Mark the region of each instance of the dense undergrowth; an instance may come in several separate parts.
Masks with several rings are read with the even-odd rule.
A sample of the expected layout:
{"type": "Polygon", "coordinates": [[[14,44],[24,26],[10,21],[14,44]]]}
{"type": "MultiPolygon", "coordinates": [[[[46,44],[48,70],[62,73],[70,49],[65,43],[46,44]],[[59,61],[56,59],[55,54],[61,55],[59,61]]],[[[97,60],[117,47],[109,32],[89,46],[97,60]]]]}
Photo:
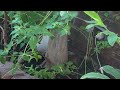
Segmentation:
{"type": "MultiPolygon", "coordinates": [[[[72,20],[79,17],[77,17],[78,13],[77,11],[0,11],[0,34],[1,38],[0,45],[0,59],[1,63],[5,64],[6,60],[13,62],[15,64],[13,67],[19,68],[23,67],[21,68],[26,71],[28,73],[37,77],[41,79],[53,79],[58,78],[62,79],[63,78],[70,79],[74,78],[78,79],[93,78],[107,79],[112,78],[120,79],[120,70],[112,67],[108,65],[102,67],[100,63],[99,57],[98,59],[97,57],[98,68],[100,68],[95,71],[97,72],[89,72],[88,73],[86,64],[85,63],[84,74],[79,71],[81,65],[77,66],[72,62],[71,61],[64,63],[66,64],[57,65],[50,68],[52,69],[46,68],[40,68],[40,64],[44,61],[44,59],[40,53],[36,51],[36,44],[40,42],[42,38],[42,36],[49,36],[50,38],[54,38],[54,36],[53,32],[58,29],[59,34],[62,36],[66,35],[70,35],[70,29],[72,25],[72,20]],[[33,65],[36,64],[31,61],[34,60],[35,62],[39,62],[38,65],[33,65]],[[29,67],[25,65],[24,66],[23,63],[25,64],[26,61],[29,65],[30,63],[29,67]]],[[[96,55],[98,58],[98,55],[101,51],[102,49],[107,48],[111,48],[116,43],[120,44],[120,37],[115,33],[108,30],[108,29],[99,15],[99,12],[89,11],[84,11],[84,14],[90,19],[88,20],[81,19],[89,25],[85,26],[86,33],[89,33],[90,38],[93,32],[94,32],[94,28],[97,28],[101,31],[97,33],[95,37],[95,48],[93,48],[93,52],[92,53],[96,55]],[[99,36],[105,36],[104,40],[99,36]],[[101,39],[98,42],[97,39],[101,39]]],[[[85,57],[82,61],[86,63],[87,57],[88,59],[87,53],[85,57]]],[[[106,10],[105,14],[106,18],[109,14],[106,10]]],[[[88,38],[88,48],[89,50],[90,41],[88,38]]],[[[14,71],[15,73],[15,68],[14,71]]]]}

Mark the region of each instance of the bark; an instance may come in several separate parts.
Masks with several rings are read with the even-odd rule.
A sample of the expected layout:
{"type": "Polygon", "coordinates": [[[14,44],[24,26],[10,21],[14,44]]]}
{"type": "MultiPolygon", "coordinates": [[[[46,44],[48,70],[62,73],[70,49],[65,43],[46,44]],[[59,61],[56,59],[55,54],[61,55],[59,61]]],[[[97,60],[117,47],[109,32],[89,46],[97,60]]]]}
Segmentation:
{"type": "Polygon", "coordinates": [[[8,28],[7,21],[8,20],[7,13],[8,12],[4,11],[4,31],[3,35],[4,45],[4,50],[6,47],[8,39],[7,32],[8,28]]]}
{"type": "Polygon", "coordinates": [[[47,65],[56,65],[64,63],[68,60],[68,55],[67,40],[67,35],[65,35],[61,37],[58,33],[59,32],[55,32],[55,38],[54,39],[50,39],[48,43],[48,50],[46,54],[47,61],[47,65]]]}

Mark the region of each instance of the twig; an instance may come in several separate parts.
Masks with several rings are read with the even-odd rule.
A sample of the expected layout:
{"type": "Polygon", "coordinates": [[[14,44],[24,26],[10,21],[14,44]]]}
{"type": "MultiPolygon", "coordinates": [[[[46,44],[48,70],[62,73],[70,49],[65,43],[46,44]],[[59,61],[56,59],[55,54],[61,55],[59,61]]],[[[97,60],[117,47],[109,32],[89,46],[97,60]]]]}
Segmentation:
{"type": "Polygon", "coordinates": [[[4,33],[5,33],[3,28],[4,27],[0,26],[0,29],[2,33],[2,39],[4,39],[4,33]]]}
{"type": "MultiPolygon", "coordinates": [[[[103,70],[101,68],[102,68],[98,55],[97,51],[94,52],[96,52],[96,56],[98,61],[98,65],[99,64],[101,73],[103,74],[103,70]]],[[[95,45],[97,49],[96,39],[95,37],[95,45]]]]}
{"type": "Polygon", "coordinates": [[[65,76],[69,79],[73,79],[67,75],[65,76]]]}

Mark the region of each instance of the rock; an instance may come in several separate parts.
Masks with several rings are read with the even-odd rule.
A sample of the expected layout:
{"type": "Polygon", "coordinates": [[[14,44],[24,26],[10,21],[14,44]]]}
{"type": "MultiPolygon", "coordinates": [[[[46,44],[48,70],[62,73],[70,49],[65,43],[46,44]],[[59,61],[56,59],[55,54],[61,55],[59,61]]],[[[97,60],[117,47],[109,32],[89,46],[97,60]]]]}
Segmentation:
{"type": "Polygon", "coordinates": [[[12,62],[8,62],[8,61],[4,64],[0,63],[0,75],[1,77],[0,78],[3,79],[37,79],[37,77],[34,77],[30,75],[19,69],[16,70],[15,74],[12,74],[11,70],[12,72],[12,68],[11,68],[13,64],[12,62]]]}
{"type": "Polygon", "coordinates": [[[47,36],[43,36],[43,37],[40,44],[37,44],[37,48],[36,48],[38,52],[42,53],[44,55],[48,47],[48,45],[49,37],[47,36]]]}

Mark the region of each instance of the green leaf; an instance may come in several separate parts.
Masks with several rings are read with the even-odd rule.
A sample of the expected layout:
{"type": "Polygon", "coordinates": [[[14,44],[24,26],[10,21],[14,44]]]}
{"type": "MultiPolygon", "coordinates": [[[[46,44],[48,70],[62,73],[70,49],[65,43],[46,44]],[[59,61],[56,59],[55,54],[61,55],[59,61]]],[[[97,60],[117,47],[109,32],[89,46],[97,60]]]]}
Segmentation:
{"type": "Polygon", "coordinates": [[[109,35],[111,32],[107,30],[106,30],[101,33],[104,33],[105,35],[109,35]]]}
{"type": "Polygon", "coordinates": [[[60,11],[60,17],[61,15],[60,20],[64,20],[70,17],[68,12],[66,11],[60,11]]]}
{"type": "Polygon", "coordinates": [[[1,18],[4,14],[4,12],[2,11],[0,11],[0,16],[1,18]]]}
{"type": "Polygon", "coordinates": [[[60,11],[60,16],[64,16],[65,13],[66,15],[66,11],[60,11]]]}
{"type": "Polygon", "coordinates": [[[95,25],[96,21],[95,20],[89,21],[85,20],[85,22],[92,24],[94,23],[95,25]]]}
{"type": "Polygon", "coordinates": [[[15,28],[18,28],[14,30],[10,33],[11,36],[12,34],[17,34],[19,31],[20,28],[19,28],[19,26],[15,26],[15,28]],[[18,29],[19,28],[19,29],[18,29]]]}
{"type": "Polygon", "coordinates": [[[98,14],[94,11],[84,11],[84,13],[85,13],[96,21],[100,21],[101,19],[98,14]]]}
{"type": "Polygon", "coordinates": [[[85,78],[94,79],[111,79],[105,75],[99,73],[91,72],[92,73],[88,73],[82,76],[80,79],[87,79],[85,78]]]}
{"type": "Polygon", "coordinates": [[[13,47],[13,41],[11,41],[7,46],[6,50],[8,51],[12,49],[11,48],[13,47]]]}
{"type": "Polygon", "coordinates": [[[30,48],[33,50],[35,49],[37,44],[38,38],[34,36],[32,36],[29,41],[30,48]]]}
{"type": "Polygon", "coordinates": [[[3,55],[2,57],[0,54],[0,60],[2,64],[5,64],[6,61],[3,55]]]}
{"type": "Polygon", "coordinates": [[[78,13],[77,11],[70,11],[68,12],[69,14],[72,18],[77,17],[78,13]]]}
{"type": "Polygon", "coordinates": [[[94,11],[84,11],[84,13],[85,13],[92,18],[97,22],[96,24],[101,26],[104,27],[105,26],[98,14],[94,11]]]}
{"type": "Polygon", "coordinates": [[[113,76],[117,79],[120,79],[120,72],[116,69],[111,66],[107,65],[105,66],[103,66],[103,70],[107,73],[113,76]]]}
{"type": "Polygon", "coordinates": [[[70,35],[70,27],[71,26],[67,25],[60,31],[60,35],[62,36],[66,35],[70,35]]]}
{"type": "Polygon", "coordinates": [[[26,36],[22,37],[23,36],[19,36],[18,40],[19,39],[16,43],[19,44],[24,40],[25,40],[26,36]]]}
{"type": "Polygon", "coordinates": [[[3,55],[4,50],[0,49],[0,55],[3,55]]]}
{"type": "Polygon", "coordinates": [[[29,61],[30,60],[30,56],[27,56],[26,54],[24,55],[23,55],[22,59],[26,61],[29,61]]]}
{"type": "Polygon", "coordinates": [[[87,25],[85,29],[89,29],[95,26],[97,24],[91,24],[87,25]]]}
{"type": "Polygon", "coordinates": [[[109,12],[107,10],[104,14],[105,17],[108,17],[109,16],[109,12]]]}
{"type": "Polygon", "coordinates": [[[112,47],[114,45],[118,38],[117,34],[113,33],[111,34],[107,37],[108,42],[112,47]]]}
{"type": "Polygon", "coordinates": [[[119,73],[120,73],[120,69],[116,69],[119,73]]]}
{"type": "Polygon", "coordinates": [[[12,56],[11,55],[10,61],[13,62],[16,60],[16,57],[12,56]]]}

